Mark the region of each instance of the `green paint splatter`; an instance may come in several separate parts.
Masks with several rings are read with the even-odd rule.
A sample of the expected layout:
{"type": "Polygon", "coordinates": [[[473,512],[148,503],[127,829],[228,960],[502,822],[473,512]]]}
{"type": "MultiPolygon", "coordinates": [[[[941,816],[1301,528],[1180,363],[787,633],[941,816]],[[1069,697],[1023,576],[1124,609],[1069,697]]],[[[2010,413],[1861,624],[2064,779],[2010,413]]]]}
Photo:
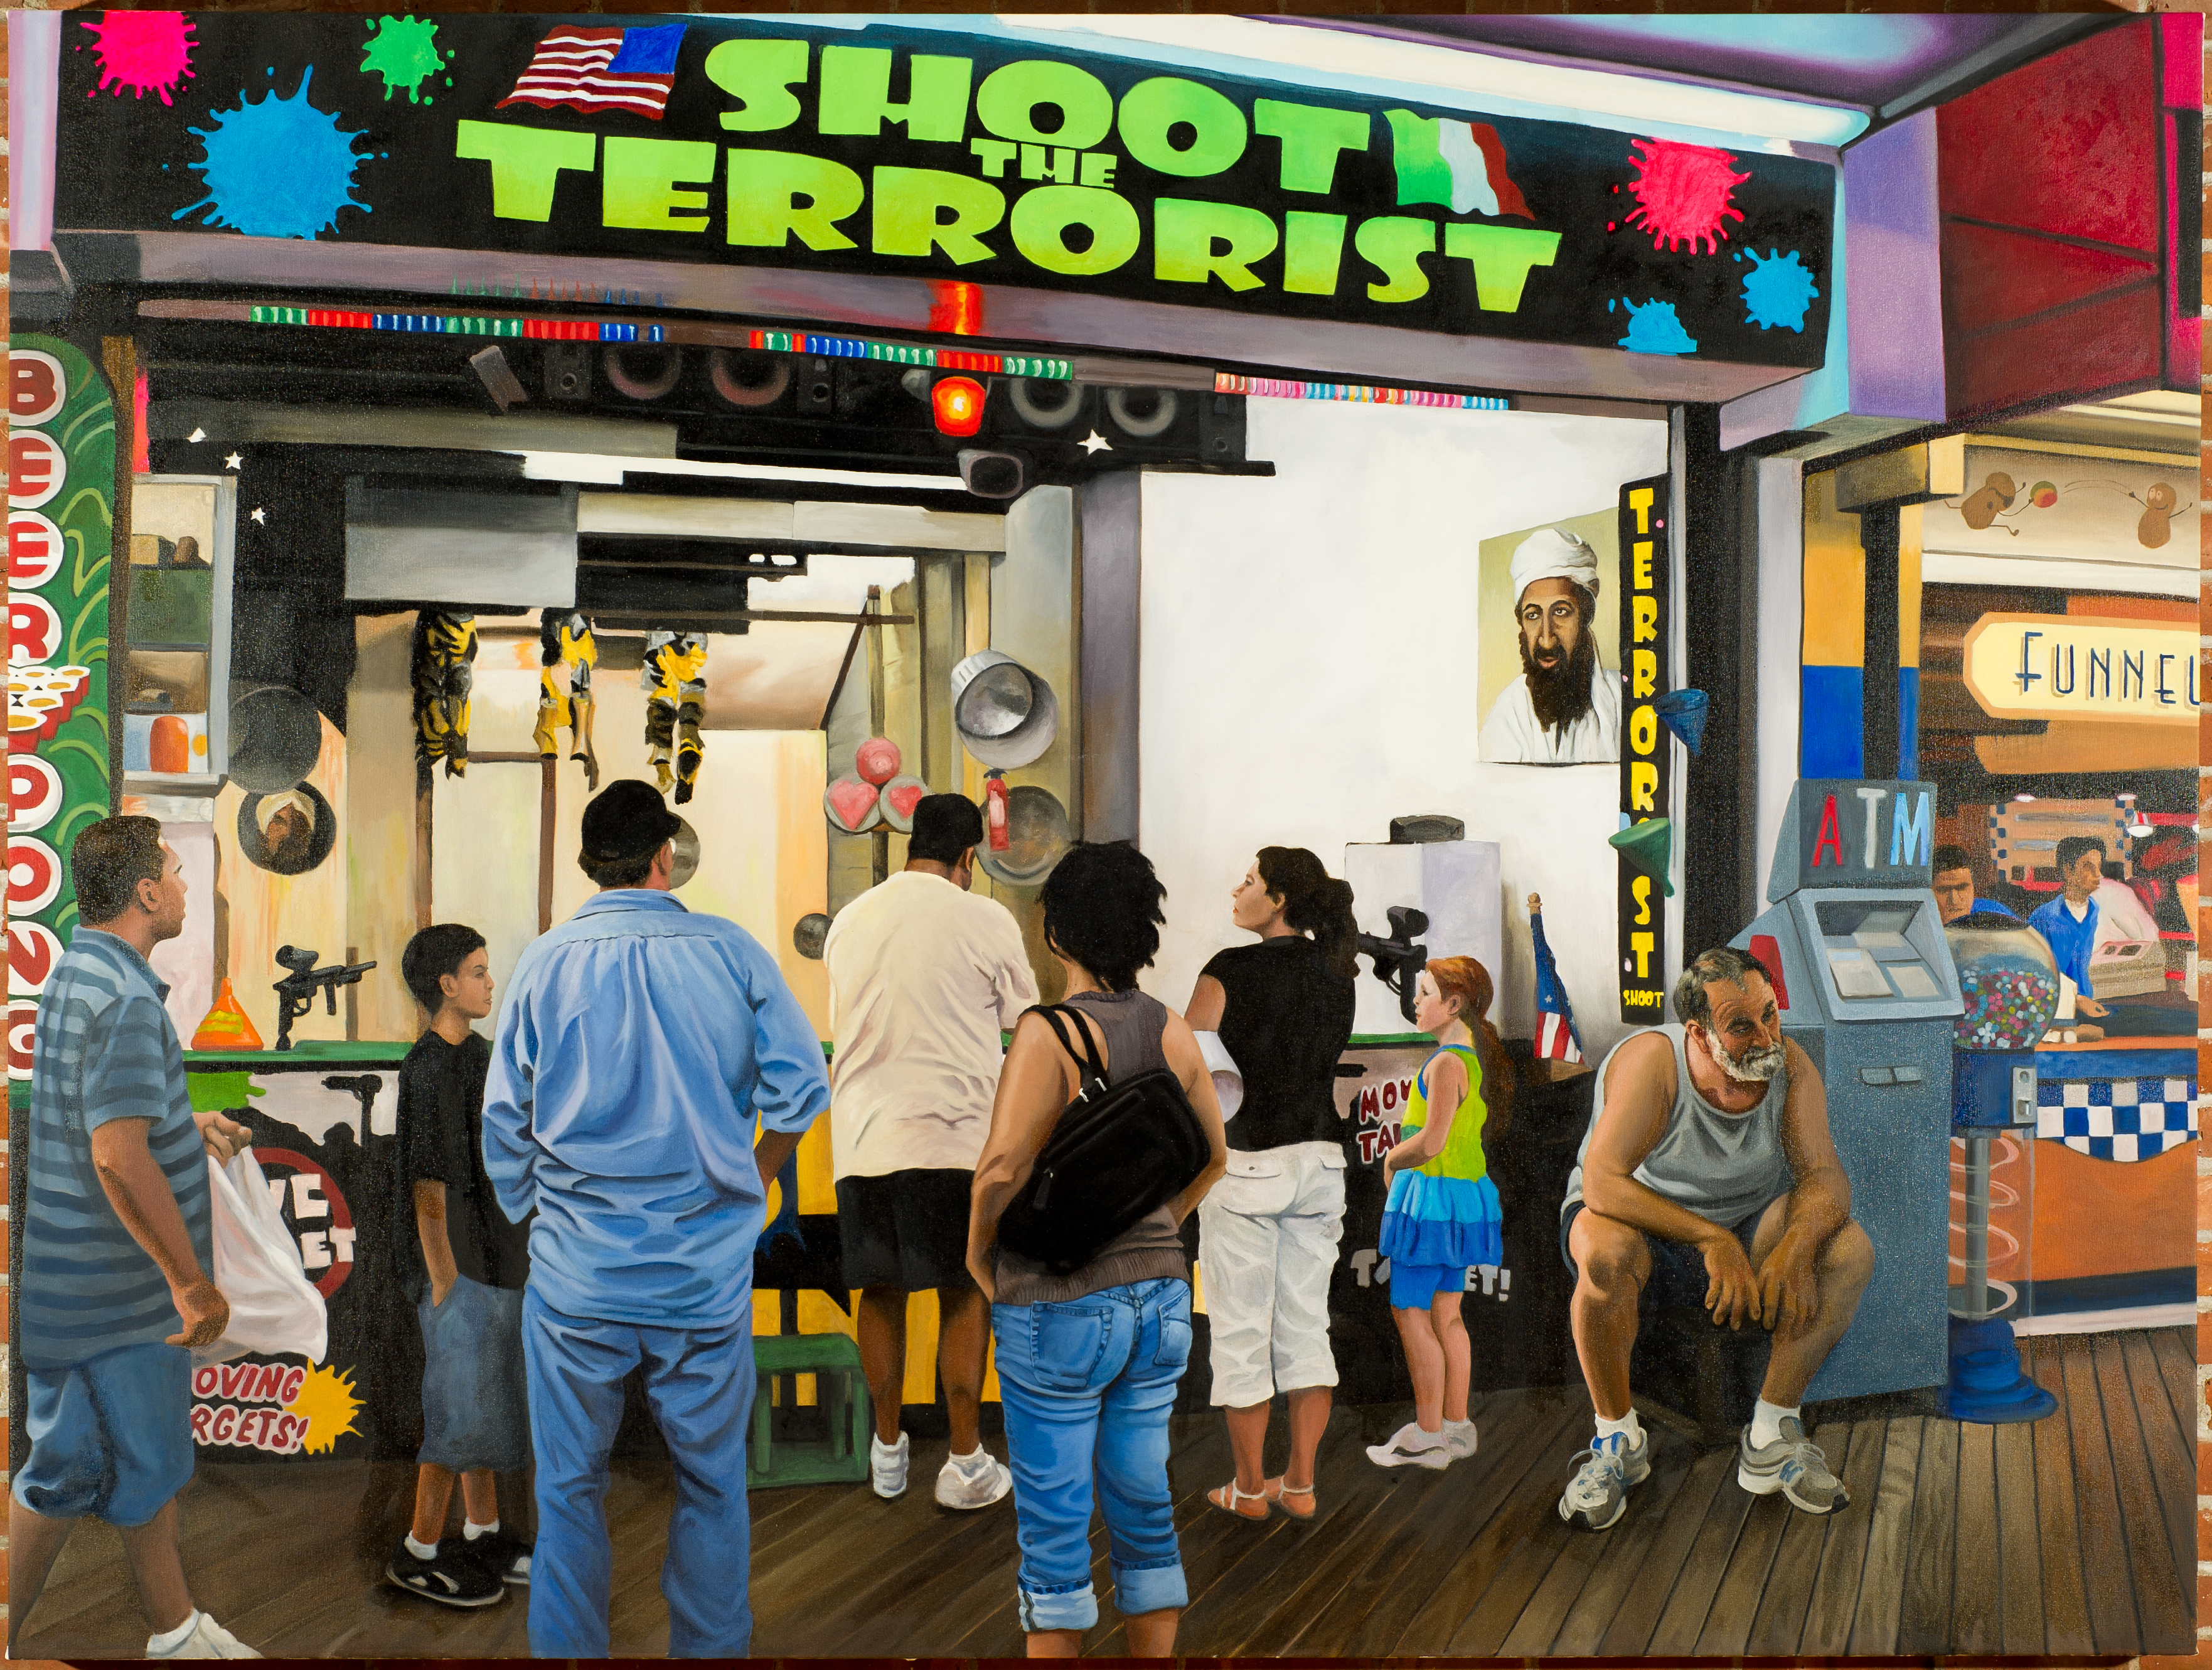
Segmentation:
{"type": "Polygon", "coordinates": [[[435,21],[384,15],[370,26],[376,32],[364,46],[362,73],[380,75],[385,82],[385,97],[388,101],[396,91],[404,90],[411,102],[428,102],[420,91],[423,81],[444,70],[446,61],[435,46],[436,27],[435,21]]]}

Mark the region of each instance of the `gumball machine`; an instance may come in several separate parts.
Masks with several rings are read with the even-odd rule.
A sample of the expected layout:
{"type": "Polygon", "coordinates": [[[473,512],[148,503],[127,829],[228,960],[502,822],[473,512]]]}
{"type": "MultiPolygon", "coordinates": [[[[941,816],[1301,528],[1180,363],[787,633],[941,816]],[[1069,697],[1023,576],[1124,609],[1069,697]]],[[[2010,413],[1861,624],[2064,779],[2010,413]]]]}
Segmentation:
{"type": "Polygon", "coordinates": [[[1993,1424],[2039,1419],[2054,1411],[2057,1400],[2021,1372],[2013,1324],[2021,1311],[2018,1288],[1992,1278],[1992,1236],[1998,1241],[1998,1256],[2026,1272],[2032,1240],[2032,1171],[2037,1110],[2034,1048],[2055,1015],[2062,991],[2055,958],[2040,934],[2009,915],[1978,911],[1949,924],[1945,930],[1965,1007],[1955,1024],[1953,1100],[1954,1170],[1963,1184],[1952,1189],[1954,1238],[1963,1236],[1963,1283],[1951,1289],[1948,1374],[1943,1405],[1954,1419],[1993,1424]],[[2014,1208],[2009,1226],[1992,1224],[1992,1206],[2014,1208]]]}

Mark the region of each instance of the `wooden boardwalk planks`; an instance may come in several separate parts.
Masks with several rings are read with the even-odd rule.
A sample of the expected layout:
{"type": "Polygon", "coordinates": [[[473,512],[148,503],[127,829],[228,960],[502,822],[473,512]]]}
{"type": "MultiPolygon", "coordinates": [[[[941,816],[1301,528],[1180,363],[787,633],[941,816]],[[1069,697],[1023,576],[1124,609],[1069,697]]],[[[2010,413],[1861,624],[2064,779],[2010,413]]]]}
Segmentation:
{"type": "Polygon", "coordinates": [[[1896,1651],[1902,1655],[1935,1655],[1948,1640],[1954,1568],[1960,1426],[1955,1421],[1930,1418],[1925,1424],[1916,1486],[1912,1533],[1906,1555],[1896,1651]]]}
{"type": "Polygon", "coordinates": [[[2041,1545],[2048,1555],[2042,1563],[2046,1651],[2057,1656],[2092,1653],[2097,1638],[2092,1630],[2081,1564],[2083,1551],[2073,1464],[2066,1382],[2060,1357],[2046,1339],[2021,1341],[2024,1364],[2037,1382],[2060,1400],[2057,1412],[2031,1426],[2036,1473],[2036,1505],[2041,1545]]]}
{"type": "MultiPolygon", "coordinates": [[[[1793,1514],[1785,1525],[1742,1652],[1757,1656],[1785,1656],[1796,1655],[1818,1580],[1826,1545],[1842,1515],[1815,1516],[1793,1514]]],[[[1814,1437],[1839,1477],[1848,1478],[1849,1458],[1863,1446],[1880,1447],[1883,1428],[1880,1421],[1861,1421],[1855,1425],[1833,1424],[1817,1428],[1814,1437]]]]}
{"type": "MultiPolygon", "coordinates": [[[[1546,1580],[1565,1585],[1575,1566],[1587,1567],[1587,1576],[1566,1603],[1548,1648],[1528,1644],[1529,1655],[1546,1653],[1577,1658],[1595,1655],[1671,1515],[1701,1451],[1687,1438],[1651,1429],[1655,1448],[1652,1475],[1632,1491],[1623,1518],[1607,1531],[1589,1536],[1583,1544],[1571,1546],[1546,1580]]],[[[1531,1637],[1541,1625],[1537,1617],[1523,1618],[1531,1637]]],[[[1516,1624],[1516,1637],[1509,1637],[1508,1653],[1522,1650],[1512,1643],[1522,1628],[1516,1624]]]]}
{"type": "Polygon", "coordinates": [[[2083,1560],[2082,1575],[2095,1650],[2140,1654],[2142,1646],[2133,1585],[2127,1566],[2128,1545],[2118,1481],[2089,1342],[2087,1336],[2048,1337],[2039,1345],[2039,1359],[2046,1349],[2055,1354],[2066,1386],[2065,1417],[2070,1437],[2081,1550],[2097,1552],[2102,1558],[2083,1560]]]}
{"type": "Polygon", "coordinates": [[[1962,1654],[1993,1654],[2002,1649],[2001,1599],[2003,1587],[1996,1495],[1995,1427],[1986,1424],[1966,1424],[1959,1427],[1959,1458],[1950,1643],[1952,1650],[1962,1654]]]}
{"type": "Polygon", "coordinates": [[[2000,1650],[2006,1655],[2032,1656],[2045,1653],[2044,1561],[2038,1518],[2033,1424],[2011,1422],[1995,1430],[1995,1451],[2000,1543],[2003,1583],[2000,1603],[2000,1650]]]}
{"type": "MultiPolygon", "coordinates": [[[[1876,1500],[1884,1460],[1884,1445],[1878,1422],[1862,1423],[1844,1453],[1841,1477],[1850,1499],[1850,1506],[1828,1516],[1829,1527],[1797,1650],[1810,1655],[1838,1655],[1847,1651],[1867,1560],[1873,1516],[1868,1508],[1876,1500]]],[[[1832,1457],[1840,1452],[1824,1442],[1823,1447],[1832,1457]]]]}
{"type": "MultiPolygon", "coordinates": [[[[2159,1580],[2173,1558],[2162,1494],[2154,1476],[2142,1410],[2127,1369],[2118,1335],[2092,1336],[2091,1360],[2103,1408],[2103,1423],[2112,1460],[2115,1488],[2127,1537],[2127,1570],[2131,1573],[2144,1652],[2185,1655],[2194,1649],[2193,1601],[2179,1585],[2159,1580]]],[[[2157,1412],[2162,1425],[2167,1411],[2162,1400],[2157,1412]]]]}

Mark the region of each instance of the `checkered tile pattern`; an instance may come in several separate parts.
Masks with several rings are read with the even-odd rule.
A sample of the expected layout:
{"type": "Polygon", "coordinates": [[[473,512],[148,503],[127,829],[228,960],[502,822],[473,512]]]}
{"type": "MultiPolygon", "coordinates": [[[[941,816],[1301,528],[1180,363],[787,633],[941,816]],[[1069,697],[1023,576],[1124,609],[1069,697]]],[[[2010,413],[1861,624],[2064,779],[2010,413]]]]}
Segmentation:
{"type": "Polygon", "coordinates": [[[2039,1137],[2063,1142],[2068,1146],[2094,1157],[2121,1161],[2147,1160],[2197,1136],[2194,1079],[2142,1078],[2069,1082],[2042,1080],[2038,1084],[2039,1137]]]}

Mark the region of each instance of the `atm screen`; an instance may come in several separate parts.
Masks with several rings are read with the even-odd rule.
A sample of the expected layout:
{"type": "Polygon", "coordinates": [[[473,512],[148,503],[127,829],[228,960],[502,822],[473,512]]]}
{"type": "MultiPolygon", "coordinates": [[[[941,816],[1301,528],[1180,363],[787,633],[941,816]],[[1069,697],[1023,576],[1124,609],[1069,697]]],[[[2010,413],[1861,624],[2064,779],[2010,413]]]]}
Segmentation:
{"type": "Polygon", "coordinates": [[[1820,901],[1814,906],[1826,962],[1838,996],[1846,1000],[1876,1001],[1886,999],[1930,999],[1942,997],[1944,986],[1907,937],[1917,912],[1929,908],[1917,900],[1820,901]]]}

